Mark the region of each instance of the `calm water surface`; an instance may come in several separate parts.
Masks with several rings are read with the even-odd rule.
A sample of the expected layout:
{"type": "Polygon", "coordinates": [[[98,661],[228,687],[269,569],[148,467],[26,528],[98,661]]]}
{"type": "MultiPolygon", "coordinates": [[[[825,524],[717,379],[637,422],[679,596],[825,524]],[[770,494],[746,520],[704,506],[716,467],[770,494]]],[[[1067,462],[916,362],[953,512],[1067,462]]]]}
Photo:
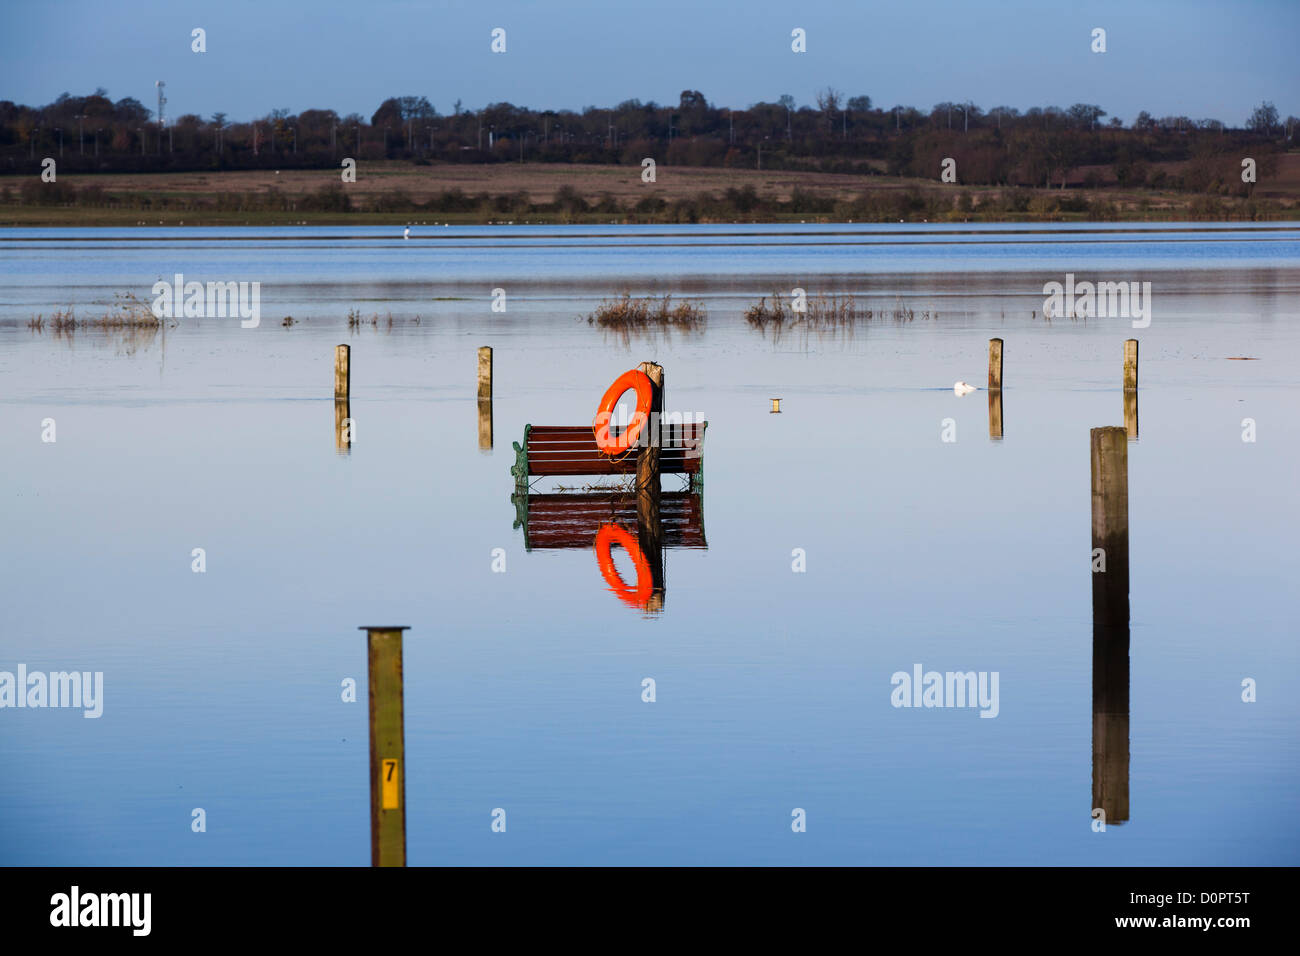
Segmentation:
{"type": "Polygon", "coordinates": [[[365,864],[370,862],[364,624],[409,624],[404,648],[409,863],[1298,864],[1295,794],[1300,778],[1300,654],[1296,639],[1300,330],[1300,229],[1293,226],[873,226],[416,227],[409,242],[394,228],[11,230],[0,236],[0,518],[4,531],[0,669],[103,671],[104,716],[54,709],[0,709],[0,862],[16,864],[365,864]],[[667,406],[709,419],[701,524],[708,546],[668,549],[663,612],[631,609],[609,591],[590,547],[526,551],[509,470],[525,424],[583,424],[611,380],[643,359],[665,366],[667,406]],[[1122,341],[1141,339],[1140,440],[1129,444],[1131,583],[1128,820],[1094,833],[1089,428],[1123,424],[1122,341]],[[261,281],[262,324],[187,318],[159,333],[53,332],[50,314],[69,307],[84,318],[179,272],[188,279],[261,281]],[[1152,324],[1137,331],[1126,318],[1044,321],[1042,285],[1070,273],[1083,280],[1152,282],[1152,324]],[[761,296],[793,288],[855,294],[874,316],[837,332],[751,331],[742,313],[761,296]],[[621,337],[587,324],[598,301],[622,292],[685,295],[708,308],[701,333],[621,337]],[[999,713],[891,706],[891,674],[923,669],[999,673],[999,713]],[[988,338],[1005,339],[1004,438],[991,441],[985,392],[957,398],[952,382],[984,383],[988,338]],[[352,451],[336,451],[331,386],[334,345],[352,344],[352,451]],[[494,449],[479,450],[474,350],[495,348],[494,449]],[[791,833],[791,809],[807,811],[807,833],[791,833]],[[207,833],[190,832],[193,808],[206,810],[207,833]],[[347,677],[361,685],[356,704],[340,700],[347,677]],[[207,573],[190,571],[195,547],[206,548],[207,573]],[[491,312],[492,289],[506,289],[506,313],[491,312]],[[489,828],[496,807],[509,815],[505,835],[489,828]],[[656,680],[657,701],[641,701],[643,678],[656,680]],[[45,418],[57,421],[57,442],[40,440],[45,418]],[[1257,702],[1241,701],[1244,679],[1257,681],[1257,702]]]}

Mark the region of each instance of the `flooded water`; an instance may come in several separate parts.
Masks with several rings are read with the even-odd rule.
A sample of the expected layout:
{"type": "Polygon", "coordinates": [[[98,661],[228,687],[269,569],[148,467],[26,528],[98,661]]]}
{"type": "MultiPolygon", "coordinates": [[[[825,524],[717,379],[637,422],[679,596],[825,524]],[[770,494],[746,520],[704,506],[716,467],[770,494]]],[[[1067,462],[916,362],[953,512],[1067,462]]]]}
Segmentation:
{"type": "Polygon", "coordinates": [[[0,708],[0,861],[16,864],[369,864],[370,792],[365,625],[404,625],[406,855],[411,864],[1300,864],[1294,805],[1300,777],[1300,647],[1296,640],[1300,335],[1300,227],[984,226],[441,227],[387,228],[11,230],[0,236],[0,508],[4,531],[0,672],[102,672],[101,716],[54,707],[0,708]],[[665,408],[707,419],[702,488],[664,476],[662,592],[655,607],[611,589],[643,572],[621,546],[597,554],[593,531],[605,522],[640,531],[627,494],[537,475],[522,505],[511,470],[526,425],[587,425],[610,381],[645,360],[664,366],[665,408]],[[1130,605],[1124,639],[1094,626],[1089,429],[1124,424],[1123,341],[1140,340],[1139,436],[1127,443],[1130,605]],[[55,329],[54,312],[92,318],[180,273],[189,281],[260,281],[260,325],[244,329],[237,318],[181,318],[159,330],[55,329]],[[617,335],[586,321],[600,301],[623,293],[685,296],[708,310],[700,332],[617,335]],[[872,315],[845,326],[754,331],[743,318],[749,305],[791,289],[853,295],[872,315]],[[1122,317],[1044,318],[1045,283],[1150,281],[1148,327],[1122,317]],[[916,671],[974,673],[994,697],[980,706],[897,706],[896,675],[916,671]],[[351,345],[351,449],[336,448],[333,364],[336,344],[351,345]],[[478,347],[493,347],[492,449],[482,449],[475,377],[478,347]],[[991,438],[986,355],[990,337],[1005,340],[1000,438],[991,438]],[[982,388],[959,398],[958,379],[982,388]]]}

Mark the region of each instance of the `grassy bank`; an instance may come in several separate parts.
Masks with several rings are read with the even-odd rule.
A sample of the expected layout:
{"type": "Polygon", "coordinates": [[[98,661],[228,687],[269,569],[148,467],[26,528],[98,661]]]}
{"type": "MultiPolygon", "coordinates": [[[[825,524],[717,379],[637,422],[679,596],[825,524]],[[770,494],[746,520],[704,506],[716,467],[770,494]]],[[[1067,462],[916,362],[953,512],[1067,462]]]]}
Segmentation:
{"type": "Polygon", "coordinates": [[[1300,219],[1300,154],[1285,156],[1277,180],[1248,197],[1148,189],[983,187],[879,175],[676,167],[660,167],[656,183],[642,183],[639,168],[542,164],[420,167],[398,162],[366,164],[355,183],[341,183],[337,172],[304,170],[64,176],[52,184],[25,177],[0,177],[0,226],[56,226],[361,224],[598,223],[789,222],[812,221],[888,222],[1293,220],[1300,219]]]}

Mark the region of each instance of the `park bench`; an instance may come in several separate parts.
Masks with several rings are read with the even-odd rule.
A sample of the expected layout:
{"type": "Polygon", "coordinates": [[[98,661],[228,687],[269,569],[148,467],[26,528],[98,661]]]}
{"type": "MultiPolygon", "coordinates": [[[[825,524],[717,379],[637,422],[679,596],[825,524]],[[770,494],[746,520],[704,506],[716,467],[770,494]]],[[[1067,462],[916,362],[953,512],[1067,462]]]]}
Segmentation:
{"type": "MultiPolygon", "coordinates": [[[[591,426],[536,426],[526,425],[523,442],[512,442],[517,458],[510,471],[515,477],[517,491],[526,491],[534,477],[545,476],[577,477],[636,474],[639,449],[634,447],[625,455],[610,457],[600,452],[591,426]]],[[[677,474],[687,477],[690,492],[699,493],[703,486],[703,445],[707,422],[663,424],[661,431],[659,466],[660,474],[677,474]]]]}

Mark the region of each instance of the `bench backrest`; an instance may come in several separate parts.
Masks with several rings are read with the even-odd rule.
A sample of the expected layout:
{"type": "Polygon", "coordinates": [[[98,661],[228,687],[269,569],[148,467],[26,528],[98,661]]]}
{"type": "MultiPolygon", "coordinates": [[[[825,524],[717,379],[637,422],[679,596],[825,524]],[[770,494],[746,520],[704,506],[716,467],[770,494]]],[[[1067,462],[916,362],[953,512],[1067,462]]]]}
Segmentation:
{"type": "MultiPolygon", "coordinates": [[[[598,475],[631,474],[636,472],[638,449],[634,448],[624,456],[612,458],[602,453],[596,444],[592,426],[533,426],[528,429],[526,450],[529,475],[598,475]]],[[[663,426],[660,453],[660,471],[664,474],[695,474],[701,470],[704,434],[707,422],[685,424],[667,424],[663,426]]]]}

